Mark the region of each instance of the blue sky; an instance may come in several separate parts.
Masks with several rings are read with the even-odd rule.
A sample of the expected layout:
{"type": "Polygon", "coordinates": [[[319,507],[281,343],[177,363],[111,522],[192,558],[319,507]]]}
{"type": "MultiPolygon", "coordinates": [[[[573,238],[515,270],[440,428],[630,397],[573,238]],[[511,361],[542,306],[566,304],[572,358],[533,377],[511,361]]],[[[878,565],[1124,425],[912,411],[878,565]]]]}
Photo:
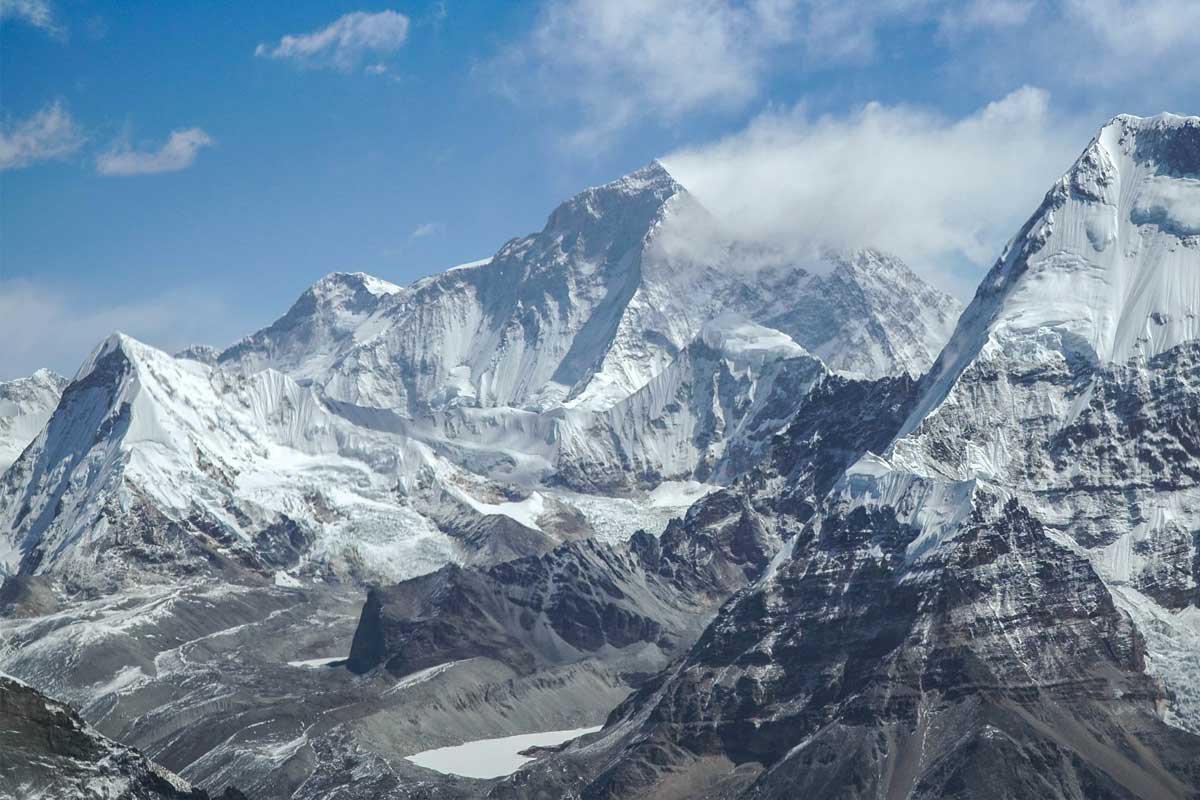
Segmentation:
{"type": "Polygon", "coordinates": [[[1184,0],[874,0],[531,0],[527,2],[390,2],[185,3],[0,0],[0,342],[0,379],[47,365],[69,374],[97,340],[116,327],[169,350],[193,341],[223,345],[279,316],[308,284],[332,270],[362,270],[399,283],[492,253],[507,239],[536,230],[561,199],[661,156],[680,179],[745,235],[892,248],[939,285],[964,296],[1014,228],[1102,122],[1115,113],[1200,112],[1200,58],[1191,33],[1200,28],[1200,3],[1184,0]]]}

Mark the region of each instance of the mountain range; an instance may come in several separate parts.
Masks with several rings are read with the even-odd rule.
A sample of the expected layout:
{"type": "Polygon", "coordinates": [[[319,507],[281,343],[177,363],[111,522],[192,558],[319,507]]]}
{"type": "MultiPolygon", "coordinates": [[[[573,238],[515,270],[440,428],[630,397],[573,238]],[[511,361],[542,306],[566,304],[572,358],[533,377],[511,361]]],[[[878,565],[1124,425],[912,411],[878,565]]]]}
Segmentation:
{"type": "MultiPolygon", "coordinates": [[[[1200,117],[1118,117],[1104,127],[1007,246],[965,310],[888,253],[818,251],[803,260],[760,244],[685,237],[708,212],[658,163],[578,195],[554,210],[542,232],[507,242],[494,256],[400,287],[363,274],[334,273],[310,287],[281,319],[223,350],[195,346],[173,356],[117,333],[99,345],[69,382],[44,371],[0,389],[0,507],[0,668],[77,709],[100,733],[143,751],[125,770],[141,777],[154,761],[214,795],[232,786],[252,797],[908,798],[1195,797],[1200,785],[1200,117]],[[600,726],[601,730],[549,751],[507,778],[483,782],[430,772],[407,759],[422,750],[516,733],[600,726]]],[[[0,700],[35,690],[0,681],[0,700]]]]}

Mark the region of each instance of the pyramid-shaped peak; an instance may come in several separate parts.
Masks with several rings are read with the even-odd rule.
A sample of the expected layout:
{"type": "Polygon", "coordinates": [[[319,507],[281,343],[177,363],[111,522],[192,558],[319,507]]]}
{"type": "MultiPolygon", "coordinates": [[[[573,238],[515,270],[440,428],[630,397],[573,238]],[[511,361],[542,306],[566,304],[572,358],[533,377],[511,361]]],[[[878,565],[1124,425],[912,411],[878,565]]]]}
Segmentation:
{"type": "Polygon", "coordinates": [[[622,227],[632,226],[646,229],[659,219],[663,209],[672,198],[686,191],[657,160],[645,166],[618,179],[584,190],[560,205],[550,216],[545,230],[554,232],[577,231],[603,218],[622,227]]]}
{"type": "Polygon", "coordinates": [[[666,189],[672,193],[678,192],[682,188],[661,162],[656,159],[644,166],[618,179],[598,188],[610,188],[614,190],[636,193],[666,189]]]}
{"type": "Polygon", "coordinates": [[[156,349],[120,331],[115,331],[94,348],[77,372],[73,380],[77,382],[92,373],[100,362],[115,354],[120,354],[126,361],[131,362],[153,358],[160,353],[156,349]]]}

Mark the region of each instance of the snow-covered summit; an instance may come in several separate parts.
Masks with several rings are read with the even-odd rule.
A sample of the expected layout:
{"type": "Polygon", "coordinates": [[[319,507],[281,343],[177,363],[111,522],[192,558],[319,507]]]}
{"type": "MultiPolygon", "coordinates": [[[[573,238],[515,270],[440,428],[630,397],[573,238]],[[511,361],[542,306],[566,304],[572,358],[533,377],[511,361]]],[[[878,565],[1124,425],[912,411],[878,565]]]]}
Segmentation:
{"type": "Polygon", "coordinates": [[[1197,495],[1200,441],[1194,422],[1200,412],[1200,130],[1200,118],[1163,115],[1146,118],[1119,116],[1103,127],[1074,164],[1050,190],[985,279],[931,372],[920,382],[907,419],[886,447],[851,466],[840,488],[842,502],[890,510],[921,533],[906,551],[910,558],[937,557],[954,548],[969,519],[991,519],[997,497],[1020,503],[1055,539],[1088,556],[1120,606],[1147,625],[1152,671],[1181,696],[1173,713],[1187,725],[1200,730],[1200,704],[1181,687],[1195,685],[1195,627],[1175,611],[1197,605],[1197,495]]]}
{"type": "Polygon", "coordinates": [[[1075,163],[1054,186],[984,280],[938,362],[928,398],[916,417],[929,413],[958,375],[985,349],[1027,348],[1026,358],[1108,363],[1146,360],[1200,336],[1200,118],[1165,114],[1144,118],[1122,114],[1104,126],[1075,163]]]}
{"type": "Polygon", "coordinates": [[[0,383],[0,474],[19,456],[21,452],[37,435],[52,413],[67,382],[65,378],[47,369],[39,369],[30,376],[0,383]]]}
{"type": "Polygon", "coordinates": [[[647,222],[658,216],[665,205],[672,197],[687,192],[657,160],[629,174],[611,182],[587,189],[563,203],[550,215],[546,227],[547,231],[569,231],[585,223],[581,218],[585,216],[597,220],[604,218],[611,223],[644,228],[647,222]]]}
{"type": "Polygon", "coordinates": [[[542,232],[508,241],[492,258],[455,268],[407,286],[372,292],[364,275],[331,275],[306,292],[282,319],[224,352],[219,362],[248,374],[267,367],[281,370],[333,400],[416,415],[450,407],[512,407],[538,411],[559,407],[605,409],[632,395],[669,365],[710,320],[727,312],[780,331],[836,369],[866,376],[924,372],[948,334],[959,309],[957,302],[931,288],[895,258],[871,251],[817,257],[809,264],[779,258],[764,270],[755,247],[732,243],[685,257],[659,243],[669,221],[699,209],[694,199],[660,164],[656,161],[622,178],[581,192],[555,209],[542,232]]]}

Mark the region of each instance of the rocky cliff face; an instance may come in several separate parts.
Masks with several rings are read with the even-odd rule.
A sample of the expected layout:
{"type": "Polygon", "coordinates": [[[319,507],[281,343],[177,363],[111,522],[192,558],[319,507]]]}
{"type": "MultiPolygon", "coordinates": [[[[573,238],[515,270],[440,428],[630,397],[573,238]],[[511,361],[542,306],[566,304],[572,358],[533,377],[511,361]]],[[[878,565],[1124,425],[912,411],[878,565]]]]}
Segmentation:
{"type": "MultiPolygon", "coordinates": [[[[1189,797],[1198,785],[1200,738],[1163,724],[1158,714],[1168,699],[1146,673],[1142,640],[1086,560],[1051,542],[1038,522],[1015,502],[979,497],[980,510],[964,525],[954,546],[918,563],[908,562],[904,553],[919,531],[858,507],[841,516],[828,514],[797,543],[788,561],[758,588],[723,611],[682,663],[613,712],[605,739],[579,750],[581,761],[604,751],[603,766],[581,794],[585,797],[790,797],[1189,797]]],[[[521,786],[498,790],[497,796],[526,796],[521,786]]],[[[552,796],[541,785],[531,796],[552,796]]]]}
{"type": "Polygon", "coordinates": [[[462,568],[454,565],[391,587],[370,591],[354,638],[348,666],[361,674],[380,666],[399,677],[469,658],[486,657],[506,664],[522,674],[596,658],[624,672],[655,672],[690,646],[722,601],[758,578],[782,543],[777,532],[736,492],[719,492],[703,499],[681,520],[674,520],[659,538],[642,531],[620,546],[589,539],[566,544],[545,555],[514,560],[487,568],[462,568]]]}
{"type": "MultiPolygon", "coordinates": [[[[24,683],[0,674],[0,717],[3,721],[0,738],[0,796],[23,800],[89,800],[95,798],[127,798],[131,800],[207,800],[210,796],[131,749],[123,747],[98,733],[66,705],[52,700],[24,683]]],[[[244,795],[231,787],[219,797],[223,800],[244,800],[244,795]]]]}

